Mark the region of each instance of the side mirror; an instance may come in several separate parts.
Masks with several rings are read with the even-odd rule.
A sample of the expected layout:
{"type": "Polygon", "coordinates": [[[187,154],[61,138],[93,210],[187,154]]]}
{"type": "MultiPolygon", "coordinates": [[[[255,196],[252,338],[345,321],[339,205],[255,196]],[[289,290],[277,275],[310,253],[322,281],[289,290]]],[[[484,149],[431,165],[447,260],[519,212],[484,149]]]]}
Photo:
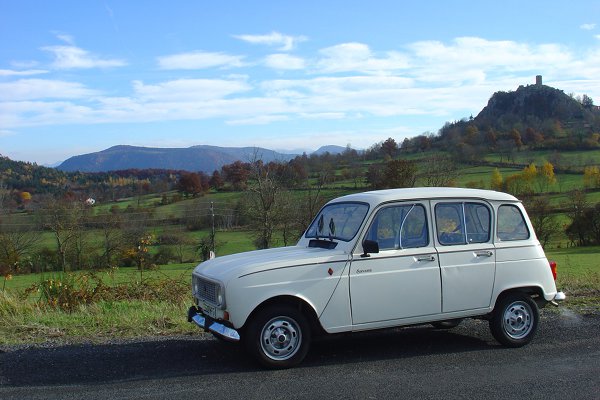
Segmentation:
{"type": "Polygon", "coordinates": [[[370,255],[370,253],[379,253],[379,248],[378,243],[377,241],[369,240],[365,240],[362,244],[364,253],[360,256],[364,258],[371,256],[370,255]]]}

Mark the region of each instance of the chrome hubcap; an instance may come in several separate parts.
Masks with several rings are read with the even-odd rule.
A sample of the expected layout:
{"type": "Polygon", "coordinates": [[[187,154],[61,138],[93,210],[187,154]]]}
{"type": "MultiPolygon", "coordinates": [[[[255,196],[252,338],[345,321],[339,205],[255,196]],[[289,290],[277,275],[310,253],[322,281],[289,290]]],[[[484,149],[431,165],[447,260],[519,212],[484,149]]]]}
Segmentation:
{"type": "Polygon", "coordinates": [[[261,334],[261,346],[265,355],[270,358],[277,361],[286,360],[292,357],[298,350],[301,344],[302,338],[301,331],[296,321],[287,317],[280,316],[272,319],[263,327],[261,334]]]}
{"type": "Polygon", "coordinates": [[[527,336],[531,331],[533,327],[533,313],[530,305],[522,301],[517,301],[512,303],[505,309],[502,326],[507,335],[513,339],[521,339],[527,336]]]}

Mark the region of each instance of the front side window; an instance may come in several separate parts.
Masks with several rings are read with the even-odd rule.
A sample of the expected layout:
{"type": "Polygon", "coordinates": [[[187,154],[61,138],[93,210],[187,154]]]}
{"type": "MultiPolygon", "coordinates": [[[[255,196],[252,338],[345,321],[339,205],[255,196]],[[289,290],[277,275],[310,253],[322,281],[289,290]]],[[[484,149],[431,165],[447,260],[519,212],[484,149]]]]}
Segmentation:
{"type": "Polygon", "coordinates": [[[455,202],[457,203],[440,203],[436,205],[435,212],[437,235],[439,243],[443,245],[455,245],[477,243],[487,243],[490,239],[491,211],[486,205],[479,203],[455,202]]]}
{"type": "Polygon", "coordinates": [[[419,204],[407,204],[399,206],[391,206],[381,209],[375,217],[370,227],[366,238],[377,242],[380,250],[386,250],[410,248],[414,248],[427,246],[429,242],[426,214],[423,206],[419,204]]]}
{"type": "Polygon", "coordinates": [[[308,238],[323,239],[333,239],[345,241],[350,241],[355,237],[363,222],[369,208],[367,204],[361,203],[334,203],[324,207],[317,216],[308,229],[305,236],[308,238]]]}
{"type": "Polygon", "coordinates": [[[519,208],[513,205],[501,205],[498,210],[498,226],[497,231],[498,239],[503,241],[522,240],[527,240],[530,236],[524,217],[519,208]]]}

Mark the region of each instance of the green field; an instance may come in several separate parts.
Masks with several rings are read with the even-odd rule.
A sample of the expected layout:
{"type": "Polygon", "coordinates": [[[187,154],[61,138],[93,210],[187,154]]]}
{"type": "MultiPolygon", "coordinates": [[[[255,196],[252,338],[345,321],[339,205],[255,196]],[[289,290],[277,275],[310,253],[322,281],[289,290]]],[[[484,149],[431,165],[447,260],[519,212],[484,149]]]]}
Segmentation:
{"type": "MultiPolygon", "coordinates": [[[[191,271],[200,259],[197,245],[201,238],[209,237],[209,229],[187,231],[184,225],[189,219],[208,215],[212,202],[217,215],[233,213],[244,192],[211,192],[201,197],[162,205],[163,194],[148,194],[94,206],[93,213],[97,216],[109,215],[114,206],[125,213],[135,213],[138,206],[151,210],[150,224],[145,229],[155,238],[169,234],[185,235],[191,242],[185,246],[183,259],[191,262],[160,265],[141,271],[134,267],[121,267],[107,270],[79,271],[65,274],[49,271],[39,274],[16,274],[0,278],[0,344],[57,341],[92,341],[115,336],[128,337],[198,333],[197,329],[185,321],[186,310],[191,301],[189,288],[191,271]],[[77,282],[86,282],[88,291],[100,283],[112,297],[82,303],[66,309],[48,303],[39,289],[50,280],[74,285],[72,296],[77,296],[77,282]],[[158,296],[150,300],[144,299],[145,291],[158,296]]],[[[568,297],[565,307],[600,308],[600,246],[586,247],[568,247],[566,236],[562,230],[546,247],[547,257],[558,262],[558,287],[566,292],[568,297]]],[[[254,249],[253,235],[245,226],[226,229],[216,229],[217,257],[254,249]]],[[[569,202],[571,190],[583,188],[583,173],[557,173],[557,183],[548,188],[551,193],[545,194],[554,206],[561,207],[569,202]]],[[[456,186],[489,188],[494,167],[462,165],[456,173],[456,186]]],[[[560,159],[562,164],[581,170],[582,165],[600,165],[600,150],[562,153],[560,159]]],[[[364,181],[356,188],[353,180],[338,180],[322,187],[321,196],[325,200],[369,188],[364,181]]],[[[546,151],[515,153],[515,162],[521,164],[535,162],[538,166],[556,154],[546,151]]],[[[31,213],[20,212],[11,216],[11,223],[39,230],[35,217],[31,213]]],[[[100,229],[87,228],[86,232],[92,251],[100,251],[102,242],[100,229]]],[[[54,249],[57,242],[50,231],[40,231],[40,240],[36,247],[54,249]]],[[[521,167],[503,167],[498,169],[504,178],[523,172],[521,167]]],[[[289,192],[293,201],[299,203],[308,196],[304,190],[293,190],[289,192]]],[[[600,192],[587,192],[586,200],[591,204],[600,203],[600,192]]],[[[426,163],[431,153],[410,154],[409,159],[426,163]]],[[[557,216],[561,227],[571,222],[564,213],[557,216]]],[[[500,162],[498,154],[485,157],[488,162],[500,162]]],[[[175,191],[164,193],[169,200],[180,197],[175,191]]],[[[160,251],[157,243],[149,247],[151,255],[160,251]]],[[[274,246],[282,246],[282,241],[276,232],[274,246]]],[[[363,162],[364,171],[374,161],[363,162]]],[[[342,172],[338,170],[334,172],[340,178],[342,172]]],[[[423,185],[423,180],[417,180],[417,185],[423,185]]]]}

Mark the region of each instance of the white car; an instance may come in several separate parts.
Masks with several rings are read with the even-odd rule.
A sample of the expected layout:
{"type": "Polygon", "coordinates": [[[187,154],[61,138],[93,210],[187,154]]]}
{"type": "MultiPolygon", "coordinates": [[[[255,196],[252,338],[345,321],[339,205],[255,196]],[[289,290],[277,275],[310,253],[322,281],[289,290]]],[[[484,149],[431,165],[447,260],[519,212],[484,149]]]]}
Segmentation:
{"type": "Polygon", "coordinates": [[[313,336],[430,323],[439,328],[455,327],[464,317],[487,318],[493,335],[503,346],[520,347],[533,339],[539,321],[538,307],[564,300],[565,295],[555,289],[556,264],[548,262],[521,202],[511,195],[494,191],[456,188],[409,188],[367,192],[339,197],[324,205],[296,246],[254,251],[216,258],[197,265],[192,276],[195,305],[189,309],[188,319],[222,339],[242,342],[262,365],[274,368],[291,367],[301,362],[306,355],[313,336]]]}

